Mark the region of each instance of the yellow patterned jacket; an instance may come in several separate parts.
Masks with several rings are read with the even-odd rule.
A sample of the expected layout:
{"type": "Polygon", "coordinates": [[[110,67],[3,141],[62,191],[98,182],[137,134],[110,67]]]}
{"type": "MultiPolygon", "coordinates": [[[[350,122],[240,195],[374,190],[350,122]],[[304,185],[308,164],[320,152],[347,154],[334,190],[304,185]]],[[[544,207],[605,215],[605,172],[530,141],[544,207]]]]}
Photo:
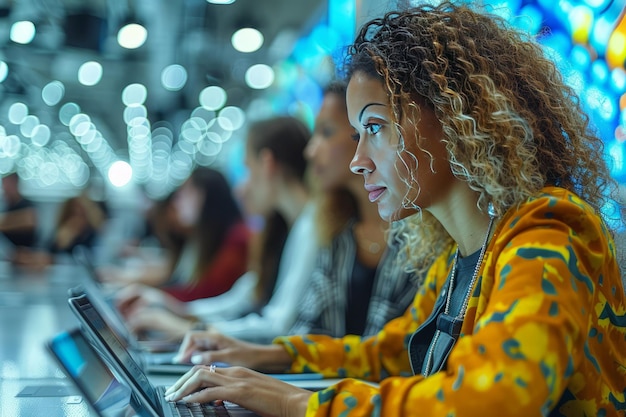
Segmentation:
{"type": "Polygon", "coordinates": [[[410,336],[429,315],[450,271],[454,248],[443,254],[430,268],[425,283],[404,315],[388,323],[378,335],[364,339],[354,336],[337,339],[314,335],[279,338],[274,342],[283,344],[293,357],[292,372],[320,372],[329,377],[347,377],[342,382],[314,394],[310,399],[306,416],[374,416],[397,417],[420,416],[622,416],[626,415],[626,302],[612,239],[604,224],[589,206],[576,196],[562,188],[550,187],[515,210],[510,210],[499,220],[483,261],[458,341],[450,354],[446,369],[425,378],[412,373],[406,346],[410,336]],[[376,387],[352,377],[381,383],[376,387]]]}

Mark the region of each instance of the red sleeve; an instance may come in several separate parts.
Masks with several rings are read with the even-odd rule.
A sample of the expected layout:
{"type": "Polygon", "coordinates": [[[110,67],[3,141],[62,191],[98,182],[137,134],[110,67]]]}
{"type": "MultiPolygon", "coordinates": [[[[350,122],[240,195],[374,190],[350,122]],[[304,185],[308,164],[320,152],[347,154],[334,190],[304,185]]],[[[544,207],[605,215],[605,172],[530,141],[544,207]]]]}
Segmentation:
{"type": "Polygon", "coordinates": [[[163,288],[164,291],[178,299],[185,302],[203,298],[207,298],[219,295],[229,290],[238,278],[244,274],[247,270],[248,254],[248,246],[250,235],[248,228],[243,222],[234,226],[229,233],[222,247],[216,255],[214,260],[206,269],[204,273],[196,283],[163,288]]]}

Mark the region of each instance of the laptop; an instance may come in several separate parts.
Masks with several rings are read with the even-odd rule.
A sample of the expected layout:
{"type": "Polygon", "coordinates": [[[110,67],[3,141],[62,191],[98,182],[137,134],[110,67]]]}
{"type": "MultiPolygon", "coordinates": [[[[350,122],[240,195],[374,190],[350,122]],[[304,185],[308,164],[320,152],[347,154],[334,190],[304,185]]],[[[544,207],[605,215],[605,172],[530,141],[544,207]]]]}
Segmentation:
{"type": "Polygon", "coordinates": [[[84,290],[90,293],[94,303],[98,304],[106,315],[107,319],[114,328],[134,349],[149,352],[161,353],[162,352],[174,352],[178,350],[179,343],[163,340],[140,340],[126,328],[124,319],[114,305],[114,301],[111,296],[103,286],[93,261],[91,252],[83,246],[78,246],[73,250],[72,254],[76,264],[82,266],[87,273],[83,283],[84,290]]]}
{"type": "Polygon", "coordinates": [[[225,416],[257,417],[259,415],[229,402],[219,406],[210,404],[204,404],[177,402],[169,402],[164,398],[165,386],[155,386],[151,383],[139,364],[135,360],[119,339],[111,330],[91,304],[86,296],[82,295],[77,297],[72,297],[68,300],[71,308],[84,325],[83,329],[96,350],[106,362],[111,364],[112,368],[128,385],[136,395],[142,410],[146,410],[148,416],[164,417],[187,416],[225,416]]]}
{"type": "Polygon", "coordinates": [[[173,363],[173,357],[176,355],[179,344],[168,343],[172,346],[168,349],[162,344],[163,351],[155,352],[138,341],[134,335],[129,331],[120,315],[113,305],[107,299],[100,289],[91,283],[85,282],[85,284],[74,287],[69,290],[69,298],[84,295],[124,346],[141,365],[146,372],[152,373],[181,374],[186,372],[194,365],[188,364],[173,363]]]}
{"type": "Polygon", "coordinates": [[[85,249],[80,251],[76,250],[72,253],[76,262],[84,267],[87,272],[87,276],[81,284],[69,290],[70,297],[86,294],[94,307],[124,345],[141,365],[145,371],[151,373],[182,374],[188,371],[194,365],[188,364],[173,363],[173,358],[176,354],[180,344],[166,341],[140,341],[126,326],[124,319],[114,305],[113,301],[105,292],[98,280],[97,273],[88,253],[85,249]]]}
{"type": "Polygon", "coordinates": [[[141,409],[141,405],[131,393],[131,389],[122,383],[118,379],[78,328],[59,333],[45,344],[48,351],[67,376],[74,384],[88,404],[91,412],[100,417],[111,417],[135,415],[149,415],[146,411],[141,409]]]}

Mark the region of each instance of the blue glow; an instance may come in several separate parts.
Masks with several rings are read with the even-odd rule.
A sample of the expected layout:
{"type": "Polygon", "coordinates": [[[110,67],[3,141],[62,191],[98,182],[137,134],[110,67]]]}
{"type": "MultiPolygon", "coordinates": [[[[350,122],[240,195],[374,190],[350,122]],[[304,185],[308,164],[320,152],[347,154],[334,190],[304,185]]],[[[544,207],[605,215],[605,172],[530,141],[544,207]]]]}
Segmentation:
{"type": "Polygon", "coordinates": [[[317,47],[311,41],[310,37],[305,37],[298,40],[295,46],[292,54],[293,58],[297,63],[301,63],[305,62],[311,58],[317,51],[317,47]]]}
{"type": "Polygon", "coordinates": [[[618,177],[626,175],[626,160],[625,150],[626,142],[608,141],[608,152],[612,161],[611,168],[612,174],[614,177],[618,177]]]}
{"type": "Polygon", "coordinates": [[[614,100],[602,89],[597,86],[591,86],[586,90],[585,97],[585,101],[588,107],[594,111],[603,121],[610,121],[616,118],[617,114],[617,107],[614,100]]]}
{"type": "Polygon", "coordinates": [[[604,60],[595,60],[591,65],[591,76],[592,82],[598,85],[601,85],[607,82],[609,78],[609,70],[607,65],[604,60]]]}
{"type": "Polygon", "coordinates": [[[308,102],[311,107],[317,111],[321,104],[322,98],[322,90],[318,84],[313,81],[310,77],[303,76],[299,80],[297,84],[293,86],[294,90],[294,96],[297,101],[308,102]]]}
{"type": "Polygon", "coordinates": [[[317,25],[314,29],[310,35],[310,40],[311,44],[317,47],[319,53],[329,54],[341,45],[340,40],[340,36],[338,32],[331,28],[325,25],[317,25]]]}
{"type": "Polygon", "coordinates": [[[551,59],[560,67],[564,66],[565,56],[569,53],[571,46],[571,41],[568,35],[561,31],[553,31],[551,34],[541,38],[540,41],[544,46],[546,56],[551,59]]]}
{"type": "Polygon", "coordinates": [[[516,17],[514,22],[517,27],[531,34],[537,34],[541,26],[543,18],[543,14],[538,8],[531,4],[528,4],[521,9],[519,13],[518,17],[516,17]]]}
{"type": "Polygon", "coordinates": [[[485,0],[485,4],[489,6],[487,10],[507,20],[511,20],[517,13],[521,5],[521,0],[485,0]]]}
{"type": "Polygon", "coordinates": [[[570,63],[578,69],[585,71],[589,70],[592,60],[589,51],[583,46],[579,45],[575,45],[572,49],[570,53],[570,63]]]}
{"type": "Polygon", "coordinates": [[[356,31],[356,19],[355,2],[352,0],[328,0],[328,26],[334,29],[339,34],[342,44],[346,44],[351,41],[356,31]]]}
{"type": "Polygon", "coordinates": [[[576,91],[579,96],[582,96],[586,87],[585,79],[583,73],[578,70],[572,70],[564,74],[565,82],[570,86],[576,91]]]}
{"type": "Polygon", "coordinates": [[[572,33],[585,28],[585,26],[589,24],[593,17],[593,13],[591,9],[586,6],[582,5],[577,5],[570,10],[568,14],[568,18],[569,26],[570,33],[572,33]]]}
{"type": "Polygon", "coordinates": [[[593,29],[592,29],[589,40],[590,45],[595,49],[600,56],[604,56],[606,52],[607,45],[610,37],[613,31],[614,26],[613,19],[609,20],[605,14],[596,18],[593,29]]]}
{"type": "Polygon", "coordinates": [[[588,6],[593,9],[595,9],[594,12],[604,10],[609,3],[615,0],[583,0],[583,4],[584,3],[588,6]]]}
{"type": "MultiPolygon", "coordinates": [[[[620,163],[614,165],[614,175],[623,181],[626,177],[626,141],[626,114],[619,109],[620,96],[626,93],[626,69],[609,67],[605,59],[608,40],[614,31],[626,2],[621,0],[483,0],[491,11],[511,21],[513,25],[527,33],[538,36],[546,57],[554,62],[562,73],[565,81],[581,98],[581,104],[590,117],[592,124],[607,144],[607,160],[616,159],[620,163]],[[622,122],[623,128],[618,126],[618,121],[622,122]]],[[[360,3],[353,0],[328,0],[328,14],[318,22],[308,34],[300,39],[287,60],[291,66],[280,69],[277,75],[282,93],[271,99],[272,110],[283,113],[288,112],[308,119],[318,111],[321,89],[327,79],[319,75],[327,70],[328,62],[335,62],[335,71],[340,71],[344,48],[352,42],[357,29],[357,13],[360,3]]],[[[440,0],[410,0],[411,5],[426,2],[436,4],[440,0]]],[[[474,0],[461,0],[469,4],[474,4],[474,0]]]]}
{"type": "Polygon", "coordinates": [[[610,80],[610,85],[615,92],[619,94],[626,92],[626,71],[622,68],[616,68],[611,71],[610,80]]]}

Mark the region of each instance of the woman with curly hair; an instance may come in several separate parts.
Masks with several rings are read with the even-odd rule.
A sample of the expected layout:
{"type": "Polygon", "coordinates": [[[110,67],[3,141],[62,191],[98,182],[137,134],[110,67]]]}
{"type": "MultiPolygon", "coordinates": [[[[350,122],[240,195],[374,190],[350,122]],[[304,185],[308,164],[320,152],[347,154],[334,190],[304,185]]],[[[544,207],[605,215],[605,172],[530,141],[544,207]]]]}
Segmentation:
{"type": "Polygon", "coordinates": [[[253,346],[226,339],[188,338],[181,348],[186,354],[201,347],[230,351],[231,362],[257,369],[320,372],[329,377],[350,377],[318,393],[307,392],[242,367],[219,369],[200,365],[184,376],[166,392],[169,400],[203,401],[228,400],[267,416],[463,416],[496,415],[519,416],[619,416],[626,410],[626,302],[606,213],[601,212],[615,189],[602,156],[602,141],[592,130],[572,89],[566,86],[554,64],[544,56],[539,45],[498,18],[465,6],[446,3],[389,13],[364,25],[349,51],[347,102],[349,117],[359,143],[350,169],[363,176],[371,201],[377,203],[380,216],[392,221],[409,217],[415,227],[406,247],[423,266],[430,264],[424,284],[410,308],[373,337],[336,339],[312,335],[277,339],[272,346],[253,346]]]}

